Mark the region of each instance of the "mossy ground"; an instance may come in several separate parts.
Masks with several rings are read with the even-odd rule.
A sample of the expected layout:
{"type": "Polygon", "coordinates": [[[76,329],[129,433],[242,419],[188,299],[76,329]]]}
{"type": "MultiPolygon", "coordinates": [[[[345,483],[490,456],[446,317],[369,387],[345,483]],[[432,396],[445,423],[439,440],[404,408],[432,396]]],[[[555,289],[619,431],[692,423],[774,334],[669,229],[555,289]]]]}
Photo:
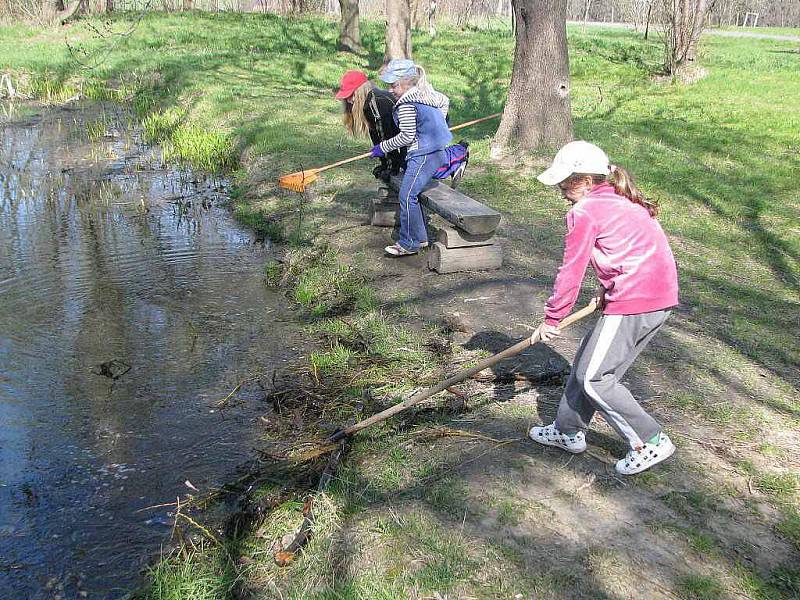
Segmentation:
{"type": "MultiPolygon", "coordinates": [[[[688,87],[659,79],[660,46],[628,31],[575,27],[569,31],[575,135],[602,145],[664,207],[661,222],[671,238],[681,275],[682,306],[629,375],[628,384],[666,426],[679,448],[674,460],[632,479],[615,477],[611,464],[625,449],[602,420],[592,428],[589,453],[576,458],[534,446],[523,438],[529,424],[551,420],[561,392],[557,385],[474,381],[460,387],[468,406],[436,401],[359,435],[326,493],[310,544],[291,566],[279,569],[271,560],[276,541],[300,521],[298,497],[280,505],[247,531],[218,545],[161,562],[145,595],[150,598],[447,598],[795,598],[800,596],[800,545],[798,473],[800,274],[797,175],[800,170],[800,84],[796,43],[708,36],[702,51],[707,77],[688,87]]],[[[166,156],[207,168],[237,168],[237,214],[267,236],[284,239],[292,249],[283,263],[267,267],[267,278],[284,285],[318,347],[302,370],[308,380],[336,391],[336,401],[324,418],[345,423],[393,401],[464,363],[517,341],[539,317],[561,253],[563,201],[533,180],[547,153],[518,162],[488,160],[493,123],[471,129],[472,162],[462,190],[502,211],[506,264],[499,273],[439,275],[426,272],[423,256],[395,261],[380,256],[388,235],[361,224],[372,184],[366,163],[328,172],[305,196],[281,192],[274,183],[278,175],[342,158],[367,147],[344,136],[332,91],[345,68],[377,69],[381,61],[382,28],[365,22],[365,53],[359,57],[335,52],[335,25],[319,18],[191,14],[146,16],[129,36],[100,40],[83,21],[60,32],[17,26],[0,30],[0,61],[25,91],[56,102],[78,94],[129,101],[149,138],[164,145],[166,156]],[[63,38],[80,51],[84,66],[71,59],[63,38]]],[[[500,110],[509,78],[513,41],[505,31],[444,30],[436,39],[415,33],[415,56],[453,101],[453,123],[500,110]]],[[[503,368],[527,374],[564,371],[587,324],[549,347],[539,346],[503,368]]],[[[114,17],[112,28],[121,31],[132,25],[133,15],[114,17]]]]}

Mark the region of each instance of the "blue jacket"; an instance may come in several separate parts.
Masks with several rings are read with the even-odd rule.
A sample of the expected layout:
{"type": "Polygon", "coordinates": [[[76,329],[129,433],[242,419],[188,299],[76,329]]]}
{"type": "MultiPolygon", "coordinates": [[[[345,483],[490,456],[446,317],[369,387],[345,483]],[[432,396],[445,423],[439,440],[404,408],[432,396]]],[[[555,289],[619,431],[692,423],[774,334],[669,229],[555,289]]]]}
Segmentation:
{"type": "Polygon", "coordinates": [[[408,148],[408,157],[423,155],[441,150],[446,147],[452,138],[446,122],[446,117],[449,107],[449,99],[444,95],[430,88],[423,88],[413,87],[400,98],[394,108],[393,117],[400,131],[395,137],[380,143],[382,151],[387,152],[403,147],[408,148]],[[408,114],[413,106],[414,122],[412,130],[408,114]],[[406,125],[401,125],[404,120],[406,125]]]}
{"type": "Polygon", "coordinates": [[[416,131],[417,147],[408,152],[408,156],[420,156],[444,149],[452,139],[452,135],[448,127],[443,114],[439,108],[416,102],[412,102],[415,106],[417,115],[416,124],[416,131]]]}

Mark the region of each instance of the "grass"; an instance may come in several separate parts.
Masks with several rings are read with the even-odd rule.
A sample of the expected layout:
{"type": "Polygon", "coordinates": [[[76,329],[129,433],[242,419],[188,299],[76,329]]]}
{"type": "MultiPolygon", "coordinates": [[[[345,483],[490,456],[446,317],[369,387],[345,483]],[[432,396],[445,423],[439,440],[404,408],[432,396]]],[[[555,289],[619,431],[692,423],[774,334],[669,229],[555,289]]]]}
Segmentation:
{"type": "MultiPolygon", "coordinates": [[[[514,444],[497,448],[489,442],[429,435],[431,426],[456,420],[434,403],[362,433],[322,501],[326,510],[306,550],[292,566],[279,570],[270,559],[274,541],[298,523],[297,498],[278,506],[228,550],[246,560],[231,567],[215,548],[157,564],[146,598],[228,598],[233,578],[269,597],[320,598],[525,597],[625,597],[622,565],[645,565],[651,543],[664,544],[676,557],[690,553],[694,574],[679,559],[660,580],[682,598],[717,598],[735,589],[752,598],[797,598],[800,580],[796,567],[798,545],[797,478],[789,474],[798,457],[791,435],[800,423],[800,349],[795,338],[800,312],[800,243],[796,181],[800,156],[796,43],[708,36],[700,55],[708,76],[689,87],[660,79],[661,46],[630,31],[577,27],[568,27],[575,134],[607,149],[613,161],[630,169],[643,189],[662,203],[661,223],[670,236],[679,266],[683,302],[662,339],[640,362],[663,386],[653,405],[676,428],[709,445],[681,440],[676,460],[623,486],[583,456],[573,460],[514,444]],[[729,548],[755,553],[738,534],[741,529],[770,547],[773,556],[744,569],[729,548]],[[631,548],[597,549],[593,525],[609,540],[623,539],[631,548]],[[671,525],[657,543],[639,517],[671,525]],[[598,482],[577,497],[572,490],[593,474],[598,482]]],[[[0,27],[0,70],[11,72],[17,88],[54,103],[79,95],[128,103],[148,141],[161,143],[165,160],[180,160],[206,170],[233,171],[235,215],[266,238],[287,243],[287,255],[265,267],[265,280],[285,290],[316,345],[303,368],[336,396],[325,408],[333,422],[348,422],[440,376],[451,357],[436,347],[442,332],[423,322],[415,290],[394,293],[364,244],[364,228],[350,227],[362,210],[358,189],[369,181],[364,164],[327,172],[306,197],[276,190],[276,176],[360,153],[367,145],[344,136],[333,91],[344,69],[359,68],[374,72],[382,61],[382,26],[364,21],[365,54],[358,56],[335,52],[336,27],[322,18],[283,19],[272,15],[183,13],[146,15],[129,36],[99,40],[85,20],[57,32],[19,25],[0,27]],[[77,63],[63,44],[65,36],[85,64],[77,63]]],[[[514,166],[487,160],[494,123],[467,130],[473,157],[462,190],[504,212],[509,262],[503,277],[549,277],[560,259],[564,202],[531,177],[550,157],[545,151],[514,166]]],[[[513,41],[506,31],[442,29],[436,39],[415,32],[415,57],[427,67],[433,83],[451,96],[453,123],[502,110],[511,68],[513,41]]],[[[514,437],[528,425],[547,389],[500,403],[485,386],[472,396],[473,409],[457,427],[497,426],[499,438],[514,437]]],[[[121,32],[134,24],[135,15],[116,14],[110,27],[121,32]]],[[[89,138],[105,133],[99,121],[86,132],[89,138]]],[[[478,280],[453,277],[439,287],[478,280]]]]}
{"type": "Polygon", "coordinates": [[[230,572],[215,565],[221,559],[217,550],[204,550],[165,559],[156,564],[149,574],[150,583],[146,588],[134,595],[135,600],[216,600],[227,597],[235,584],[230,572]]]}
{"type": "Polygon", "coordinates": [[[800,512],[795,508],[787,508],[784,512],[784,517],[776,526],[777,531],[781,533],[786,538],[800,551],[800,512]]]}
{"type": "Polygon", "coordinates": [[[682,577],[678,583],[678,593],[680,597],[689,600],[716,600],[725,597],[724,591],[721,585],[713,578],[708,576],[692,574],[682,577]]]}

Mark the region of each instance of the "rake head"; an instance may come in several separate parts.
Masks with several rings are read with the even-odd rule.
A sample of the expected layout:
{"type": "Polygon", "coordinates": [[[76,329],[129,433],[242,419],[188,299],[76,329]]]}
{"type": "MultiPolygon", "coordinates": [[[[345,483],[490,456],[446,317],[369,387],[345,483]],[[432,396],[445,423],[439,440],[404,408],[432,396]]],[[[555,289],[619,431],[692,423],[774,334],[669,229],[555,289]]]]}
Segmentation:
{"type": "Polygon", "coordinates": [[[281,188],[300,193],[304,192],[306,187],[318,179],[317,170],[310,170],[308,171],[302,171],[282,176],[279,179],[279,185],[281,188]]]}

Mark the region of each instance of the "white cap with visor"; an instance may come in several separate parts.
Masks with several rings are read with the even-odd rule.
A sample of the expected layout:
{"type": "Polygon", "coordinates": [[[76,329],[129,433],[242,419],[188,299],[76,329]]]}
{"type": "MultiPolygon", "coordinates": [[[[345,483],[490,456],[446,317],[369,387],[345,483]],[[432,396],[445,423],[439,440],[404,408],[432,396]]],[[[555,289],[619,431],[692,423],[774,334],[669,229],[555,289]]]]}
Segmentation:
{"type": "Polygon", "coordinates": [[[609,160],[605,152],[596,145],[583,141],[573,141],[562,147],[555,156],[550,167],[536,178],[545,185],[553,186],[560,183],[575,173],[605,175],[609,174],[610,170],[609,160]]]}

